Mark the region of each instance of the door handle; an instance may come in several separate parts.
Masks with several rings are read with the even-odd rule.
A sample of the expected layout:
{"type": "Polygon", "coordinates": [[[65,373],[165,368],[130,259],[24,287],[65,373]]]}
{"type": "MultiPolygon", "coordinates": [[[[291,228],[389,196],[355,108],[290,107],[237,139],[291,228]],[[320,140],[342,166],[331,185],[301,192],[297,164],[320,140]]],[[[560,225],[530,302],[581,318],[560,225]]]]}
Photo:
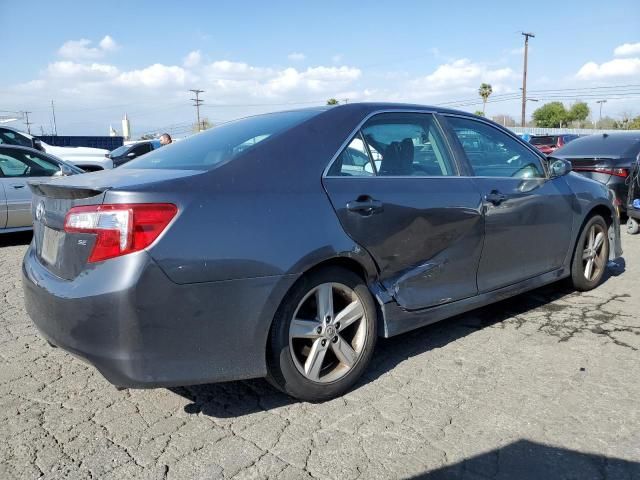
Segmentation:
{"type": "Polygon", "coordinates": [[[505,195],[496,190],[492,190],[490,193],[485,195],[484,198],[485,201],[492,204],[496,206],[501,204],[503,202],[509,198],[505,195]]]}
{"type": "Polygon", "coordinates": [[[11,184],[11,186],[15,189],[20,189],[25,187],[25,185],[23,184],[11,184]]]}
{"type": "Polygon", "coordinates": [[[383,206],[382,202],[374,199],[368,196],[361,196],[356,200],[348,202],[346,205],[347,210],[365,216],[371,215],[376,212],[383,210],[383,206]]]}

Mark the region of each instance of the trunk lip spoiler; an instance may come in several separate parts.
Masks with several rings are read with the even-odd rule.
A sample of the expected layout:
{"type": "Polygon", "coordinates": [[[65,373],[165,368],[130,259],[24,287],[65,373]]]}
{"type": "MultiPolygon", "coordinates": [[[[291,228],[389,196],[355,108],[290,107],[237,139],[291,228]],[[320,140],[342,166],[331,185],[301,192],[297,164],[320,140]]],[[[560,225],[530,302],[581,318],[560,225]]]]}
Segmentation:
{"type": "Polygon", "coordinates": [[[30,190],[37,195],[58,199],[76,199],[89,198],[101,195],[111,187],[102,187],[94,188],[57,185],[47,182],[28,182],[30,190]]]}

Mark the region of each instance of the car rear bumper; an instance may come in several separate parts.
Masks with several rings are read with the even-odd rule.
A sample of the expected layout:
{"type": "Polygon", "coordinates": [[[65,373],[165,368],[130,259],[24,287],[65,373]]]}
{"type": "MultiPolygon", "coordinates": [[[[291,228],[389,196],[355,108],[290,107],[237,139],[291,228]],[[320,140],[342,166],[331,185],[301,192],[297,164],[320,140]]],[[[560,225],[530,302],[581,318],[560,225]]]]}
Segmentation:
{"type": "Polygon", "coordinates": [[[146,252],[140,252],[97,264],[74,280],[64,280],[51,274],[40,262],[30,246],[23,261],[23,284],[27,311],[38,329],[49,342],[91,363],[113,384],[120,387],[139,388],[186,385],[257,377],[266,375],[265,349],[268,331],[279,300],[294,280],[290,275],[181,285],[172,282],[146,252]]]}

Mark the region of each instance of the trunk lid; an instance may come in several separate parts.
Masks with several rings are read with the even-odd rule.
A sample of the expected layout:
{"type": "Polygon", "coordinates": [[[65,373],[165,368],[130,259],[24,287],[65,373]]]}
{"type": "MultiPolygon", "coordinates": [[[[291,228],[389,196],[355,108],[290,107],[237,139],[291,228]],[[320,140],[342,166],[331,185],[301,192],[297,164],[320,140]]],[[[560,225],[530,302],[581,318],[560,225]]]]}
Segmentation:
{"type": "Polygon", "coordinates": [[[28,183],[33,194],[32,207],[34,238],[34,246],[38,259],[53,274],[64,279],[71,280],[77,277],[87,266],[87,262],[95,243],[95,235],[84,233],[65,233],[64,228],[65,218],[70,209],[77,206],[96,205],[106,203],[127,203],[128,194],[136,194],[136,201],[140,203],[155,201],[165,192],[171,191],[171,183],[195,175],[202,174],[202,171],[184,170],[138,170],[128,169],[123,171],[114,170],[76,175],[28,183]],[[146,200],[143,192],[152,190],[153,200],[146,200]]]}
{"type": "Polygon", "coordinates": [[[562,156],[571,162],[573,171],[589,178],[605,184],[610,180],[611,176],[608,172],[615,168],[615,159],[609,158],[596,158],[574,157],[570,157],[562,156]]]}

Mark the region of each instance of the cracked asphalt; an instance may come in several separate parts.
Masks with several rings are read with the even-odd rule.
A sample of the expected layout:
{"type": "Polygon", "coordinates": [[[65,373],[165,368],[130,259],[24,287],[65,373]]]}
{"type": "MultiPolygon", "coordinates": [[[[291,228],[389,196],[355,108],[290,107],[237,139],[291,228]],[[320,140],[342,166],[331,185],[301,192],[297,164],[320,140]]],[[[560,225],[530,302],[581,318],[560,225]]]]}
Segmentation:
{"type": "Polygon", "coordinates": [[[373,361],[363,381],[345,397],[321,404],[296,403],[260,380],[171,389],[117,391],[89,366],[58,349],[51,349],[35,330],[24,310],[19,267],[30,235],[0,236],[0,479],[142,478],[147,479],[302,479],[306,478],[367,479],[417,478],[434,479],[640,479],[640,236],[623,235],[625,261],[609,268],[607,281],[596,290],[582,295],[557,284],[379,343],[373,361]]]}

